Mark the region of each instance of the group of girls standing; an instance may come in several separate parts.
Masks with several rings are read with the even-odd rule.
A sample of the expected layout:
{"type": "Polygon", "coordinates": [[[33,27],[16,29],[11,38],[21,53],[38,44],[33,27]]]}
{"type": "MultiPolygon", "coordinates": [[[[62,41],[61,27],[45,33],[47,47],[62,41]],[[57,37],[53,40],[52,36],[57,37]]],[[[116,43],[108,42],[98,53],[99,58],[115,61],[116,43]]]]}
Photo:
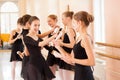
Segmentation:
{"type": "Polygon", "coordinates": [[[91,68],[95,63],[94,60],[94,54],[92,46],[93,42],[91,36],[87,33],[87,28],[89,25],[93,20],[93,16],[88,13],[84,11],[80,11],[74,14],[72,11],[67,11],[62,14],[62,22],[64,26],[62,29],[57,23],[58,20],[56,15],[53,14],[49,15],[47,20],[48,24],[51,28],[51,30],[44,33],[40,33],[39,29],[40,25],[40,21],[38,17],[35,16],[25,15],[24,16],[19,18],[17,22],[18,27],[14,30],[11,32],[11,36],[9,42],[13,45],[12,48],[11,58],[10,60],[12,63],[12,79],[15,80],[15,69],[16,61],[22,61],[22,68],[21,75],[24,79],[25,80],[55,80],[55,77],[57,77],[56,72],[58,69],[60,80],[94,80],[93,76],[93,72],[91,68]],[[44,46],[48,51],[48,55],[46,61],[42,54],[41,51],[44,46]],[[76,33],[80,34],[76,40],[76,33]],[[44,39],[41,39],[45,37],[48,37],[44,39]]]}

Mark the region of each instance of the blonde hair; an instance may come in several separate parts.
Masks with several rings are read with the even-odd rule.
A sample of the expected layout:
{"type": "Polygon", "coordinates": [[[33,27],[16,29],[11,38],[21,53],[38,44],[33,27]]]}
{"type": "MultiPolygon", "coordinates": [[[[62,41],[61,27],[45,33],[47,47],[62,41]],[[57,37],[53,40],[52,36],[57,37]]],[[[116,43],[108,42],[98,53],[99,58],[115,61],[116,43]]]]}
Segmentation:
{"type": "Polygon", "coordinates": [[[58,21],[58,19],[56,15],[52,14],[48,16],[50,18],[54,20],[55,22],[55,20],[58,21]]]}

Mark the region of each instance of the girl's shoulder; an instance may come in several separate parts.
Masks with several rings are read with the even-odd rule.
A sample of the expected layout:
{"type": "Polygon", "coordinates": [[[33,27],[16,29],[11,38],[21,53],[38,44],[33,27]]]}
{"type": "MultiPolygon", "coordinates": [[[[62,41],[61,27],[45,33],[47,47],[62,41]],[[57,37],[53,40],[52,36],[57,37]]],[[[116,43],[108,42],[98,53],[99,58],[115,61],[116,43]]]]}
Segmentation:
{"type": "Polygon", "coordinates": [[[82,38],[82,43],[85,44],[93,44],[93,41],[90,35],[88,34],[84,34],[83,36],[82,34],[81,40],[82,38]]]}

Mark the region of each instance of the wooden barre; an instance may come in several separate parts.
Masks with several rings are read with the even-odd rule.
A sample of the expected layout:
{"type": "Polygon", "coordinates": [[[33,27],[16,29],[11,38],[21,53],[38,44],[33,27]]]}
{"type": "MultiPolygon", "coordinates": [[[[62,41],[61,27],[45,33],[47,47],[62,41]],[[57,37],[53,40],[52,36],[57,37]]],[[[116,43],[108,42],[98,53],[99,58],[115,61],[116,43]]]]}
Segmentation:
{"type": "Polygon", "coordinates": [[[116,56],[112,55],[106,53],[100,52],[95,51],[95,53],[101,56],[114,59],[119,60],[120,60],[120,56],[116,56]]]}
{"type": "Polygon", "coordinates": [[[120,48],[120,45],[112,44],[99,42],[95,42],[95,44],[99,45],[108,46],[109,47],[120,48]]]}

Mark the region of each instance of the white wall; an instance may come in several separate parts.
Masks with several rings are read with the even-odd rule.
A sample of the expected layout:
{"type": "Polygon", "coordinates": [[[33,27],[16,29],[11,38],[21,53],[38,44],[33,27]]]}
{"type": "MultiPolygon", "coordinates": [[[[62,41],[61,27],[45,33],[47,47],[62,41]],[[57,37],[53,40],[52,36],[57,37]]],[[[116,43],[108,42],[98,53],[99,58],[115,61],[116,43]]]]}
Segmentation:
{"type": "Polygon", "coordinates": [[[56,7],[58,3],[58,1],[56,0],[27,0],[27,6],[26,4],[27,8],[27,13],[30,13],[28,14],[34,15],[40,18],[40,22],[41,24],[40,29],[43,33],[44,32],[49,29],[49,26],[47,24],[47,16],[50,14],[54,14],[58,15],[59,14],[58,11],[58,7],[56,7]]]}
{"type": "Polygon", "coordinates": [[[19,12],[19,16],[21,16],[25,14],[26,12],[26,1],[24,0],[19,0],[18,2],[19,12]]]}
{"type": "MultiPolygon", "coordinates": [[[[50,14],[55,14],[57,15],[59,20],[58,24],[62,26],[61,20],[61,16],[64,11],[67,11],[67,6],[69,3],[70,9],[70,10],[76,12],[82,10],[87,11],[91,13],[92,13],[92,1],[90,0],[76,0],[78,1],[74,0],[26,0],[26,13],[27,13],[38,16],[40,18],[41,24],[41,28],[40,28],[42,31],[43,32],[49,29],[47,23],[47,16],[50,14]]],[[[92,29],[89,31],[92,32],[92,29]]]]}

